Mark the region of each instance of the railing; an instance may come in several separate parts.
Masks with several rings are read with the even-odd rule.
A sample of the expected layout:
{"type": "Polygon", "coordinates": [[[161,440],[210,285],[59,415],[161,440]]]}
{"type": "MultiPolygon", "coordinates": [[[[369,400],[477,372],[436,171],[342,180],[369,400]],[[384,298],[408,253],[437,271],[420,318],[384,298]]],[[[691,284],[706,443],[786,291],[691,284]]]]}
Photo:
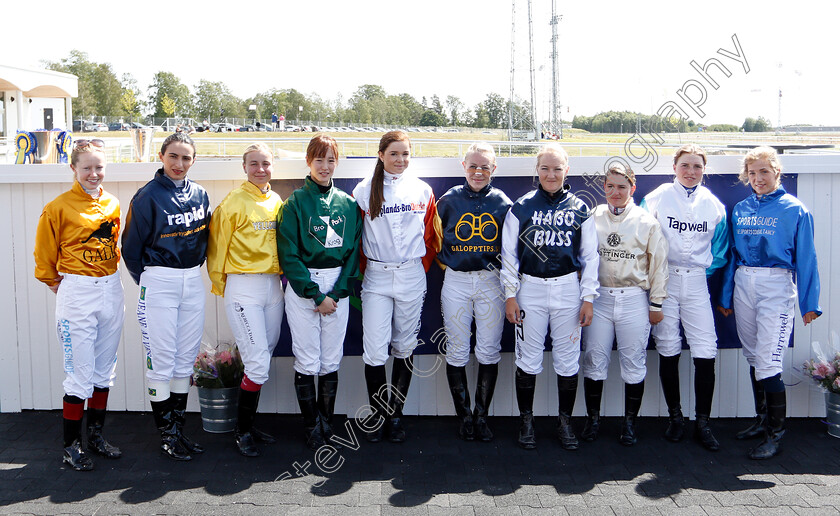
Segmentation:
{"type": "MultiPolygon", "coordinates": [[[[743,154],[744,149],[729,148],[729,144],[820,144],[837,145],[836,149],[802,150],[790,150],[786,153],[840,153],[840,134],[790,134],[774,135],[770,133],[728,133],[724,135],[717,133],[664,133],[665,144],[655,146],[659,155],[672,155],[674,150],[684,143],[695,142],[702,144],[709,154],[743,154]]],[[[234,136],[193,134],[199,161],[240,156],[246,147],[254,141],[259,141],[269,146],[278,158],[302,157],[310,140],[309,136],[301,137],[279,137],[271,133],[255,132],[234,136]]],[[[634,135],[607,135],[603,137],[621,141],[589,141],[601,136],[586,134],[558,141],[571,156],[626,156],[628,143],[634,135]]],[[[425,138],[412,137],[413,157],[463,157],[468,147],[482,136],[492,136],[472,133],[470,138],[459,139],[425,138]]],[[[370,138],[336,136],[340,157],[374,157],[378,151],[379,135],[370,138]]],[[[534,156],[540,147],[550,142],[529,142],[488,139],[498,156],[517,157],[534,156]]],[[[107,160],[112,163],[132,162],[132,142],[129,137],[105,136],[107,160]]],[[[13,137],[0,138],[0,163],[14,163],[16,151],[13,137]]],[[[634,152],[642,152],[640,139],[645,138],[648,144],[653,143],[653,136],[641,134],[637,138],[634,152]]],[[[152,148],[157,149],[165,138],[161,136],[153,140],[152,148]]],[[[151,159],[156,159],[156,150],[151,159]]]]}

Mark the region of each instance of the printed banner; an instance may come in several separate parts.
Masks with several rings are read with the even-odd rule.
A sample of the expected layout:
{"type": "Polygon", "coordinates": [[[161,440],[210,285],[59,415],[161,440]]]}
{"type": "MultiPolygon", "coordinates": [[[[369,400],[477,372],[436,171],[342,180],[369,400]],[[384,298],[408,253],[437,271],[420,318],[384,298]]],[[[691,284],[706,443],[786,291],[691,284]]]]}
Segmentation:
{"type": "MultiPolygon", "coordinates": [[[[440,298],[444,272],[434,263],[427,276],[427,292],[424,304],[418,344],[415,354],[433,354],[441,352],[438,347],[444,343],[440,298]]],[[[738,182],[737,174],[707,174],[704,178],[704,184],[725,204],[728,217],[734,205],[752,193],[749,187],[738,182]]],[[[359,297],[361,286],[359,281],[351,300],[350,319],[344,346],[344,355],[362,355],[361,301],[359,297]]],[[[599,205],[605,201],[599,178],[571,175],[567,180],[573,192],[584,199],[596,201],[599,205]]],[[[525,177],[495,177],[492,184],[506,193],[511,200],[515,200],[535,188],[538,180],[525,177]]],[[[715,322],[719,348],[736,348],[741,346],[737,336],[734,317],[723,318],[715,309],[715,322]]],[[[637,175],[637,189],[633,197],[638,205],[646,194],[661,184],[673,182],[673,174],[637,175]]],[[[433,189],[437,200],[450,188],[464,183],[464,179],[453,177],[439,178],[423,178],[433,189]]],[[[288,325],[284,318],[280,340],[274,352],[274,356],[291,356],[291,338],[288,325]]],[[[303,186],[303,180],[272,181],[272,188],[285,200],[296,188],[303,186]]],[[[514,350],[513,326],[506,322],[502,339],[502,352],[510,352],[514,350]]],[[[721,276],[719,272],[709,278],[709,288],[714,308],[720,290],[721,276]]],[[[792,195],[797,195],[797,178],[795,174],[785,174],[782,179],[783,187],[792,195]]],[[[335,179],[335,186],[350,193],[359,179],[335,179]]],[[[546,351],[551,349],[550,337],[546,336],[546,351]]],[[[648,348],[654,349],[652,338],[648,348]]],[[[683,338],[683,348],[687,350],[687,344],[683,338]]],[[[791,337],[790,346],[795,341],[791,337]]]]}

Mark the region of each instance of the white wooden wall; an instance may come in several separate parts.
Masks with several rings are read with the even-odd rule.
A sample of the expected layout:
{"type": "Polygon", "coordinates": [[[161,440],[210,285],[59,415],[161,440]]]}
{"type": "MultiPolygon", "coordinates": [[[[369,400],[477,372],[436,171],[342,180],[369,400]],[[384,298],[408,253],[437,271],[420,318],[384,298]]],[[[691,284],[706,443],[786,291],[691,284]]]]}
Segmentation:
{"type": "MultiPolygon", "coordinates": [[[[53,330],[55,296],[33,277],[33,251],[36,225],[43,206],[70,186],[72,176],[68,165],[0,165],[0,243],[0,263],[5,265],[0,275],[0,412],[13,412],[25,409],[56,409],[61,407],[63,374],[60,348],[53,330]]],[[[823,395],[796,370],[811,354],[811,341],[827,342],[836,310],[840,322],[840,284],[833,285],[832,257],[840,254],[840,208],[831,202],[834,192],[840,194],[840,155],[794,155],[782,157],[785,171],[799,173],[798,196],[814,213],[822,290],[821,303],[825,314],[806,328],[797,317],[794,347],[787,350],[784,380],[788,387],[790,417],[824,417],[823,395]]],[[[117,376],[109,401],[110,409],[136,411],[149,410],[144,384],[144,357],[135,313],[138,288],[122,268],[126,297],[126,321],[118,357],[117,376]]],[[[713,417],[748,417],[754,415],[747,365],[739,349],[722,349],[717,360],[717,380],[713,417]]],[[[414,378],[406,405],[406,414],[441,415],[455,414],[442,367],[433,375],[414,378]]],[[[292,357],[273,358],[271,379],[262,392],[260,411],[290,413],[298,411],[292,383],[292,357]]],[[[214,206],[245,177],[237,161],[197,162],[189,176],[207,188],[214,206]]],[[[125,211],[135,191],[152,176],[157,164],[109,164],[105,187],[119,198],[125,211]]],[[[361,357],[348,356],[342,361],[337,412],[352,414],[367,402],[361,357]]],[[[491,413],[498,415],[517,415],[513,383],[513,354],[504,353],[491,413]]],[[[663,415],[667,413],[658,380],[658,355],[649,351],[646,390],[642,407],[642,415],[663,415]]],[[[205,339],[233,340],[221,302],[209,292],[209,279],[208,285],[205,339]]],[[[556,378],[551,367],[547,367],[537,380],[536,415],[557,414],[556,378]]],[[[411,162],[414,172],[424,176],[458,176],[462,173],[458,159],[416,158],[411,162]]],[[[623,412],[623,389],[616,359],[612,360],[604,397],[604,414],[617,416],[623,412]]],[[[497,174],[531,179],[534,168],[534,158],[500,158],[497,174]]],[[[687,351],[680,362],[683,407],[686,414],[693,412],[693,367],[687,351]]],[[[360,178],[373,167],[371,159],[348,159],[341,162],[336,177],[360,178]]],[[[302,160],[278,160],[275,165],[275,179],[303,178],[307,171],[302,160]]],[[[602,170],[604,158],[572,158],[572,175],[602,170]]],[[[711,156],[708,172],[736,172],[739,159],[732,156],[711,156]]],[[[416,358],[418,370],[432,370],[440,357],[425,354],[416,358]]],[[[651,173],[671,172],[665,157],[651,173]]],[[[473,360],[467,368],[473,393],[476,367],[473,360]]],[[[581,386],[575,414],[584,412],[581,386]]],[[[191,396],[190,409],[197,410],[196,396],[191,396]]]]}

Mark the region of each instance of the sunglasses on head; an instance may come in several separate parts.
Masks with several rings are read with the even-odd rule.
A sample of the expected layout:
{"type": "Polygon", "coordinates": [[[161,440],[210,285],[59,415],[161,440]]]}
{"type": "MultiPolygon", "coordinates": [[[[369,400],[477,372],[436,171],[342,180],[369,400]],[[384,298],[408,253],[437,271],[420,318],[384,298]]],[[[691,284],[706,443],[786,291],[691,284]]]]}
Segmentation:
{"type": "Polygon", "coordinates": [[[74,148],[82,148],[87,147],[92,145],[92,146],[100,148],[104,148],[105,144],[103,140],[99,139],[75,139],[74,142],[74,148]]]}

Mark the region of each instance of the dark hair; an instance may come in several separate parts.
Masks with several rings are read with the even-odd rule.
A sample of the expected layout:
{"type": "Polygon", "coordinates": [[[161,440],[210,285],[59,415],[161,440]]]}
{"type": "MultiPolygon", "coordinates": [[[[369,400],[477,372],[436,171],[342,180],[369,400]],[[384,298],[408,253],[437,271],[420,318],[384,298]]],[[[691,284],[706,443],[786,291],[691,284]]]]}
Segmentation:
{"type": "MultiPolygon", "coordinates": [[[[371,220],[375,219],[380,214],[384,198],[383,186],[384,180],[384,163],[382,159],[378,157],[371,183],[371,190],[369,200],[369,209],[371,220]]],[[[379,152],[384,153],[390,144],[399,141],[404,141],[411,145],[409,137],[404,131],[398,130],[386,132],[382,137],[379,146],[379,152]]]]}
{"type": "Polygon", "coordinates": [[[184,143],[190,145],[193,149],[193,158],[195,158],[196,152],[196,147],[195,143],[191,137],[187,134],[183,132],[175,132],[167,137],[164,141],[162,145],[160,153],[163,154],[165,153],[167,148],[171,143],[176,142],[184,143]]]}
{"type": "Polygon", "coordinates": [[[336,140],[331,136],[320,133],[316,133],[309,142],[306,153],[306,161],[307,165],[311,165],[312,161],[317,158],[322,158],[326,156],[328,150],[332,149],[334,158],[338,161],[338,148],[336,140]]]}

